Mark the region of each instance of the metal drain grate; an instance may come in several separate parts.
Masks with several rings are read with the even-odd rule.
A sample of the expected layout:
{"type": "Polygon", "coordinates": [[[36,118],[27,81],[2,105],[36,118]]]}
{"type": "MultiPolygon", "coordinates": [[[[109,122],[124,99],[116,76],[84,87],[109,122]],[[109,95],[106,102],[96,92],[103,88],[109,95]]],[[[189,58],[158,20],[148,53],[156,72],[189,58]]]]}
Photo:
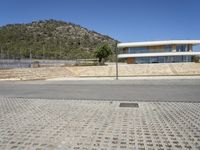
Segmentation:
{"type": "Polygon", "coordinates": [[[139,108],[139,107],[138,103],[120,103],[119,107],[128,107],[139,108]]]}

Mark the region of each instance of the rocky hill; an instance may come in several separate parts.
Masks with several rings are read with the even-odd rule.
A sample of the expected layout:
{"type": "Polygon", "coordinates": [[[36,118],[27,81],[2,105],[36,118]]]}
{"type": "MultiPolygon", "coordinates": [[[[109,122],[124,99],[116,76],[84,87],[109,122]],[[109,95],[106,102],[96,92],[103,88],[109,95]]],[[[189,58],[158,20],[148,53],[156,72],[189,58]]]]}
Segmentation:
{"type": "Polygon", "coordinates": [[[41,21],[36,21],[31,23],[25,24],[13,24],[0,27],[0,38],[1,58],[27,58],[31,57],[41,59],[39,58],[50,59],[66,59],[87,58],[92,58],[94,50],[100,45],[105,43],[110,45],[113,49],[117,41],[108,36],[92,31],[78,25],[61,21],[53,20],[43,20],[41,21]]]}

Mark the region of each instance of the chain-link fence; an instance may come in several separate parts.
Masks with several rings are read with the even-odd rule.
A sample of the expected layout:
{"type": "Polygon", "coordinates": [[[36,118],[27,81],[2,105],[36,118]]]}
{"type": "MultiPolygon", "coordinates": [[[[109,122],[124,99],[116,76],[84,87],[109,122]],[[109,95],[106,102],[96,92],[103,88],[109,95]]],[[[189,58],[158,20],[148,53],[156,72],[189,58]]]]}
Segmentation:
{"type": "Polygon", "coordinates": [[[45,66],[43,67],[47,66],[49,67],[54,66],[58,66],[71,65],[75,65],[77,62],[77,60],[38,60],[22,59],[18,59],[20,60],[14,59],[0,59],[0,68],[28,68],[34,66],[32,65],[38,64],[38,66],[45,66]]]}
{"type": "Polygon", "coordinates": [[[92,65],[97,64],[98,60],[99,59],[85,59],[67,60],[43,60],[25,59],[0,59],[0,69],[13,68],[21,68],[38,67],[47,67],[62,66],[66,66],[83,65],[92,65]]]}

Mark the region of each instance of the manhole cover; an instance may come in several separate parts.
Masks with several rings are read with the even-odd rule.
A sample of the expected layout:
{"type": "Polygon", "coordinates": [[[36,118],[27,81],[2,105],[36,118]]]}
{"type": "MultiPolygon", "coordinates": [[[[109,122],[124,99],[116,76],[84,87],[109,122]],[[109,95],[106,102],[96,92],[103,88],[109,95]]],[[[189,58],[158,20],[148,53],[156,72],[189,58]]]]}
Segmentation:
{"type": "Polygon", "coordinates": [[[128,107],[139,108],[139,107],[138,103],[120,103],[119,107],[128,107]]]}

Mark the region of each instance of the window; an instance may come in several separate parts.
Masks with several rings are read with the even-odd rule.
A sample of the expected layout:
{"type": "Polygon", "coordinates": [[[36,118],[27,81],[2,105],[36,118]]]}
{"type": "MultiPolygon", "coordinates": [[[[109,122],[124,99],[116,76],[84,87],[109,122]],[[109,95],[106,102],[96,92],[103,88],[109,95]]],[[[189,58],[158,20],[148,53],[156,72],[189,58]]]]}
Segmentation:
{"type": "Polygon", "coordinates": [[[176,51],[179,52],[184,52],[188,51],[188,46],[186,45],[177,45],[176,47],[176,51]]]}
{"type": "Polygon", "coordinates": [[[135,61],[137,64],[148,63],[149,63],[149,58],[147,57],[139,57],[141,58],[136,58],[135,61]]]}
{"type": "Polygon", "coordinates": [[[145,47],[133,47],[135,48],[130,48],[128,49],[128,53],[132,54],[135,53],[148,53],[149,50],[145,47]]]}
{"type": "Polygon", "coordinates": [[[158,63],[158,57],[150,57],[150,63],[158,63]]]}
{"type": "Polygon", "coordinates": [[[158,56],[158,62],[160,63],[164,63],[165,61],[165,57],[164,56],[160,56],[159,58],[158,56]]]}
{"type": "Polygon", "coordinates": [[[172,50],[172,46],[170,45],[166,45],[164,48],[164,52],[171,52],[172,50]]]}

